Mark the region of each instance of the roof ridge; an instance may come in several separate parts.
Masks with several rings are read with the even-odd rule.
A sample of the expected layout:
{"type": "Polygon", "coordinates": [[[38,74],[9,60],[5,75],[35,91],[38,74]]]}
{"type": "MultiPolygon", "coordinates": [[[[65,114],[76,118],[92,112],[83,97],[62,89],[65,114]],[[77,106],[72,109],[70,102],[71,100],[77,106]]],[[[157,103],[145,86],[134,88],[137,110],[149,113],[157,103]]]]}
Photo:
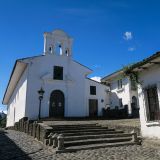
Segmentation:
{"type": "MultiPolygon", "coordinates": [[[[160,51],[157,51],[157,52],[146,58],[142,59],[142,60],[137,62],[130,66],[131,71],[132,70],[135,69],[135,68],[145,64],[149,62],[149,61],[154,59],[160,56],[160,51]]],[[[105,76],[100,80],[102,80],[115,74],[122,71],[123,69],[124,68],[120,69],[106,76],[105,76]]]]}

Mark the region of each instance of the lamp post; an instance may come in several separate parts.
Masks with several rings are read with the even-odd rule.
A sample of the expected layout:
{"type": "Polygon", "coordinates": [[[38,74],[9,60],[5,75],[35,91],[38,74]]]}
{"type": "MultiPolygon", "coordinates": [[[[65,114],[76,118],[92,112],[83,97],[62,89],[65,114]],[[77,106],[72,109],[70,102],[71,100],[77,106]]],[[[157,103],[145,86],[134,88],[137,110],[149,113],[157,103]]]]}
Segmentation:
{"type": "Polygon", "coordinates": [[[41,102],[43,98],[43,96],[45,92],[41,86],[41,89],[37,91],[39,95],[39,109],[38,120],[40,120],[41,114],[41,102]]]}

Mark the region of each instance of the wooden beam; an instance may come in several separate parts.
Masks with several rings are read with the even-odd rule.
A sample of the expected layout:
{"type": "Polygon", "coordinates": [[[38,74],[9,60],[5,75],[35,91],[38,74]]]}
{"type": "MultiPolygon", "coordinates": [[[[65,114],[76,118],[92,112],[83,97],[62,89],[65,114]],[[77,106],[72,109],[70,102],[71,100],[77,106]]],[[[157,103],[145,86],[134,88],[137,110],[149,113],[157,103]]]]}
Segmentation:
{"type": "Polygon", "coordinates": [[[138,69],[143,69],[144,70],[149,68],[147,67],[138,67],[138,69]]]}
{"type": "Polygon", "coordinates": [[[160,62],[148,62],[151,64],[160,64],[160,62]]]}

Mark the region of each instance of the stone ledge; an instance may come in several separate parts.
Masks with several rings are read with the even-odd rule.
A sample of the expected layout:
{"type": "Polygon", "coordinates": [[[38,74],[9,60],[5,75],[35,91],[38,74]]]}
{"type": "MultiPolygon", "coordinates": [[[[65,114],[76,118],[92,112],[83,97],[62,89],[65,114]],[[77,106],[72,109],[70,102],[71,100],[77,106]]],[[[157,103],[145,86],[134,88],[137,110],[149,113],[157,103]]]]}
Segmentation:
{"type": "Polygon", "coordinates": [[[107,148],[112,147],[116,147],[128,145],[135,145],[138,143],[132,142],[129,142],[125,143],[115,143],[117,144],[113,143],[115,144],[112,143],[96,145],[95,144],[93,145],[85,146],[87,145],[83,146],[82,146],[78,148],[75,147],[62,150],[56,150],[56,153],[64,153],[71,152],[75,152],[83,150],[94,149],[105,148],[109,147],[107,148]]]}
{"type": "Polygon", "coordinates": [[[44,140],[48,137],[49,133],[53,131],[52,127],[48,126],[49,125],[44,124],[40,121],[32,120],[28,120],[28,118],[26,117],[23,118],[18,121],[20,122],[16,122],[14,126],[6,127],[6,129],[14,130],[26,133],[31,136],[32,136],[43,143],[44,143],[44,140]]]}
{"type": "Polygon", "coordinates": [[[99,125],[110,127],[117,129],[124,130],[124,131],[129,133],[134,130],[137,134],[138,135],[140,136],[141,134],[141,129],[139,127],[131,126],[115,125],[116,124],[101,124],[99,125]]]}

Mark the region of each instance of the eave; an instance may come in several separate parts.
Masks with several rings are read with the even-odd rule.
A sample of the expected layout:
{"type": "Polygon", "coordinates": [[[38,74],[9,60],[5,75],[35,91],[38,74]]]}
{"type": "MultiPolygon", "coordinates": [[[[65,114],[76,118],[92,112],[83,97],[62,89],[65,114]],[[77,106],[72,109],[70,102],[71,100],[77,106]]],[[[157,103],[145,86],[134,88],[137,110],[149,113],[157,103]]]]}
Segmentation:
{"type": "Polygon", "coordinates": [[[159,65],[160,67],[160,52],[157,52],[157,53],[147,58],[142,61],[137,63],[131,67],[131,70],[137,72],[141,72],[145,70],[148,70],[151,66],[155,65],[159,65]]]}
{"type": "Polygon", "coordinates": [[[123,69],[119,70],[113,73],[106,76],[101,79],[101,82],[106,82],[113,81],[111,80],[118,76],[122,74],[123,74],[123,70],[121,70],[123,69]]]}
{"type": "MultiPolygon", "coordinates": [[[[142,60],[142,61],[136,63],[131,66],[130,67],[129,69],[130,71],[141,72],[148,69],[150,67],[154,65],[160,65],[160,52],[157,52],[151,56],[147,58],[142,60]]],[[[123,73],[123,69],[122,69],[120,70],[119,70],[111,74],[106,76],[101,79],[102,82],[108,82],[115,78],[117,76],[123,73]]]]}
{"type": "Polygon", "coordinates": [[[24,61],[17,60],[15,63],[14,67],[11,74],[7,87],[3,98],[2,104],[7,105],[17,85],[17,84],[19,81],[21,77],[27,66],[27,63],[22,62],[24,61]]]}

